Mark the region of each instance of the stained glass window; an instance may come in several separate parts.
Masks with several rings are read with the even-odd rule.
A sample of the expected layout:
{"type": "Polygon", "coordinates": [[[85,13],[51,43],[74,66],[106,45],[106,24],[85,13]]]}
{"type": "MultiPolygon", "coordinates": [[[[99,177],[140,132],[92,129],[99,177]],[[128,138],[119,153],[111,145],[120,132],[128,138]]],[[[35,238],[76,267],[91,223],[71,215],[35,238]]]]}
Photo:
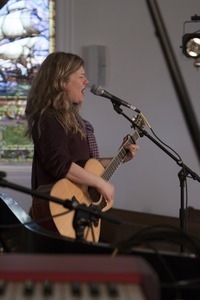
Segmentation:
{"type": "Polygon", "coordinates": [[[44,58],[51,52],[55,50],[55,0],[9,0],[0,10],[0,158],[2,162],[5,161],[30,161],[32,157],[32,152],[33,148],[32,144],[24,135],[26,124],[24,113],[27,93],[30,87],[32,80],[44,58]]]}

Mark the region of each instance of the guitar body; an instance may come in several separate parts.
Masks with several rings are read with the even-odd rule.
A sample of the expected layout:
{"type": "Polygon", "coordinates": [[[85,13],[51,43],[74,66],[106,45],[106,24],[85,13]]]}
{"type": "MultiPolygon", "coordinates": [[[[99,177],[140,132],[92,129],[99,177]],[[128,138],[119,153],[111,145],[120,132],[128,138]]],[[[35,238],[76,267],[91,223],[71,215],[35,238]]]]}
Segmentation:
{"type": "MultiPolygon", "coordinates": [[[[60,180],[56,183],[52,187],[50,195],[59,199],[63,200],[67,199],[71,201],[73,197],[81,204],[85,204],[88,208],[91,204],[94,206],[105,206],[100,210],[105,211],[109,210],[114,202],[107,204],[100,194],[98,198],[92,197],[93,193],[88,193],[88,187],[84,185],[80,185],[73,183],[65,178],[60,180]]],[[[76,238],[76,233],[73,226],[75,211],[67,209],[63,206],[53,202],[49,202],[49,206],[51,214],[54,223],[57,229],[61,235],[72,238],[76,238]],[[56,217],[53,216],[64,213],[63,215],[56,217]]],[[[88,241],[98,242],[100,234],[100,229],[101,221],[99,218],[98,225],[92,223],[91,226],[86,226],[84,230],[84,239],[88,241]]],[[[104,168],[100,162],[93,158],[88,160],[84,168],[85,169],[96,175],[101,176],[104,170],[104,168]]],[[[98,192],[94,188],[94,192],[98,192]]],[[[96,196],[98,193],[94,193],[96,196]]]]}

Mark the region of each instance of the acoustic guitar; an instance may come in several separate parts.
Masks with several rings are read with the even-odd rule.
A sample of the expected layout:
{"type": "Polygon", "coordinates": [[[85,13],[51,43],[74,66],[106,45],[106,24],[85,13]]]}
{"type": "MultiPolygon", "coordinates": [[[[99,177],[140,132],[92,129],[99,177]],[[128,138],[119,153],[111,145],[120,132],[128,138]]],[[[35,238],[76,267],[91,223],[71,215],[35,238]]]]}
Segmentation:
{"type": "MultiPolygon", "coordinates": [[[[69,199],[75,199],[81,205],[94,208],[103,212],[109,210],[113,205],[113,200],[108,203],[105,200],[98,192],[95,188],[82,185],[76,184],[65,178],[63,178],[55,183],[52,188],[50,195],[54,197],[58,198],[62,200],[69,199]]],[[[114,157],[106,168],[103,167],[99,160],[93,158],[88,160],[85,165],[84,168],[89,171],[96,175],[101,176],[104,180],[109,181],[115,172],[123,162],[127,155],[127,149],[124,147],[132,143],[136,143],[136,141],[142,134],[141,130],[137,128],[132,135],[128,135],[126,140],[120,148],[116,156],[114,157]]],[[[75,210],[67,209],[63,206],[53,202],[49,203],[50,208],[50,212],[53,219],[55,225],[60,234],[67,237],[73,238],[77,238],[77,233],[74,227],[75,210]]],[[[100,234],[100,230],[101,220],[91,216],[89,223],[85,225],[84,230],[84,240],[94,242],[98,242],[100,234]]],[[[135,123],[139,125],[139,128],[144,128],[145,124],[140,114],[135,118],[135,123]]]]}

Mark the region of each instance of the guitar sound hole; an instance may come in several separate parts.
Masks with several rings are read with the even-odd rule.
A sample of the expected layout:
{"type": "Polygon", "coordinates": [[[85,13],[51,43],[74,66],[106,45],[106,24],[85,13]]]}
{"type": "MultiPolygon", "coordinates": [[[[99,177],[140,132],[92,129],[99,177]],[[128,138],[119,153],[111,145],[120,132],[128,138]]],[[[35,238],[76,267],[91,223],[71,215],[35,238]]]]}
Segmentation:
{"type": "Polygon", "coordinates": [[[95,189],[93,187],[89,187],[88,189],[88,193],[90,198],[93,202],[98,202],[100,200],[101,196],[99,192],[95,189]]]}

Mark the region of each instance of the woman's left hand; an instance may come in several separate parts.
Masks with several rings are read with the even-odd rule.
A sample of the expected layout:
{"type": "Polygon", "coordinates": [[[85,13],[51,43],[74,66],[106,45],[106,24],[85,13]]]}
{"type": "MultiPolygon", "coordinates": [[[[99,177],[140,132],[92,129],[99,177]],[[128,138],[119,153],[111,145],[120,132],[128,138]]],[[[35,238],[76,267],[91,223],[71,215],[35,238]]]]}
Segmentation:
{"type": "Polygon", "coordinates": [[[127,151],[127,155],[124,161],[124,162],[128,162],[130,160],[135,156],[137,151],[139,148],[139,146],[135,144],[132,144],[125,146],[125,149],[129,150],[127,151]]]}

